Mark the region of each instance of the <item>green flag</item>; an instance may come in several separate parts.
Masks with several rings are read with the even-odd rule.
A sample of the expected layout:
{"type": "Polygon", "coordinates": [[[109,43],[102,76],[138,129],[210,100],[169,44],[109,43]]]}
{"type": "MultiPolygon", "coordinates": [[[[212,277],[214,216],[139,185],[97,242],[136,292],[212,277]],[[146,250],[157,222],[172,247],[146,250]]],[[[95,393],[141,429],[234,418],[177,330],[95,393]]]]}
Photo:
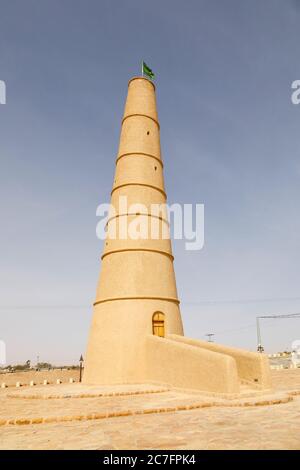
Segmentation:
{"type": "Polygon", "coordinates": [[[155,77],[155,76],[151,69],[147,66],[147,65],[143,60],[142,69],[143,75],[144,75],[151,79],[152,81],[155,77]]]}

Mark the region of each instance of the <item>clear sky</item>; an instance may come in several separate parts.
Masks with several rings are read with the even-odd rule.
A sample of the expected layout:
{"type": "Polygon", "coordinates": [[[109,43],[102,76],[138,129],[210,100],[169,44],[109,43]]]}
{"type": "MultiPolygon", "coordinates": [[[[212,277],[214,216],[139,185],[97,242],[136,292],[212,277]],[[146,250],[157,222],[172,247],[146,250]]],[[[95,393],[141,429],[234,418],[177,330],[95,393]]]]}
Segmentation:
{"type": "MultiPolygon", "coordinates": [[[[201,338],[207,333],[214,332],[216,341],[252,349],[256,348],[255,315],[300,312],[300,144],[299,140],[300,106],[291,104],[291,83],[300,78],[300,0],[159,0],[25,0],[0,0],[0,77],[7,85],[7,105],[0,105],[0,196],[1,219],[0,242],[0,337],[7,345],[8,363],[29,359],[58,362],[75,362],[85,350],[99,268],[102,243],[95,236],[97,204],[109,201],[128,79],[140,73],[140,63],[143,58],[157,75],[157,95],[168,202],[205,203],[205,247],[199,252],[186,251],[182,242],[173,243],[178,288],[186,335],[201,338]]],[[[269,352],[289,348],[293,339],[300,339],[300,320],[267,320],[262,323],[263,344],[269,352]]]]}

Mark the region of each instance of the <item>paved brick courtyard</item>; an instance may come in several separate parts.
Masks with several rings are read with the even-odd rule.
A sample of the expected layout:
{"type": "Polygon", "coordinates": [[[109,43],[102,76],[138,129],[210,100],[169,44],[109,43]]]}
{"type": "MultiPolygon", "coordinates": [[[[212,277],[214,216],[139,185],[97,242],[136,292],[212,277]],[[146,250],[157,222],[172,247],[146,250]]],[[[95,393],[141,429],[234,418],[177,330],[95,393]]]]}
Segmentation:
{"type": "Polygon", "coordinates": [[[290,370],[272,371],[275,392],[266,394],[244,388],[240,397],[232,396],[228,400],[223,397],[175,390],[165,387],[150,384],[112,387],[88,387],[77,383],[67,384],[2,389],[0,393],[0,449],[194,449],[300,449],[300,370],[290,370]]]}

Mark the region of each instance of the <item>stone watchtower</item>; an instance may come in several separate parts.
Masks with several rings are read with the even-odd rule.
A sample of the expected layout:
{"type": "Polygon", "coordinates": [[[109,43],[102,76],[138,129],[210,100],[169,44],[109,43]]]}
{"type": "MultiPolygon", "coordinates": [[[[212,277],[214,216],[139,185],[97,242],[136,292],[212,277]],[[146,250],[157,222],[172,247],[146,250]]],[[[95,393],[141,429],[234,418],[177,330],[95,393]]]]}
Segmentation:
{"type": "Polygon", "coordinates": [[[144,365],[145,339],[155,331],[162,336],[168,333],[183,334],[173,264],[171,241],[160,237],[152,240],[150,231],[151,223],[162,235],[164,223],[168,225],[167,217],[162,215],[151,215],[150,204],[166,204],[166,199],[160,145],[160,127],[157,114],[154,83],[144,78],[138,77],[130,80],[122,125],[115,175],[111,197],[111,203],[116,210],[116,214],[109,218],[108,225],[114,223],[117,230],[117,239],[109,239],[109,233],[104,245],[104,252],[102,256],[102,268],[94,306],[94,315],[86,363],[85,380],[91,382],[99,381],[107,383],[142,380],[145,374],[144,365]],[[124,222],[123,218],[127,218],[128,226],[135,220],[148,224],[149,230],[146,239],[121,238],[119,227],[124,222]],[[146,211],[140,210],[139,204],[145,206],[146,211]],[[145,219],[158,217],[155,221],[142,220],[145,219]],[[136,204],[136,211],[132,211],[132,204],[136,204]],[[127,207],[121,207],[126,199],[127,207]]]}
{"type": "Polygon", "coordinates": [[[153,213],[151,205],[164,205],[166,201],[160,145],[160,127],[157,114],[154,83],[143,77],[135,77],[129,81],[128,92],[123,119],[113,187],[111,194],[111,203],[115,210],[109,216],[101,270],[94,307],[94,312],[85,363],[84,382],[94,384],[112,384],[156,381],[182,387],[224,392],[238,392],[241,380],[254,381],[264,387],[268,384],[263,355],[225,347],[204,341],[190,340],[184,337],[175,280],[171,242],[167,235],[169,224],[166,212],[153,213]],[[135,224],[142,226],[145,234],[139,237],[129,235],[127,228],[135,224]],[[250,361],[251,367],[245,366],[250,361]],[[212,371],[217,366],[219,371],[212,371]]]}

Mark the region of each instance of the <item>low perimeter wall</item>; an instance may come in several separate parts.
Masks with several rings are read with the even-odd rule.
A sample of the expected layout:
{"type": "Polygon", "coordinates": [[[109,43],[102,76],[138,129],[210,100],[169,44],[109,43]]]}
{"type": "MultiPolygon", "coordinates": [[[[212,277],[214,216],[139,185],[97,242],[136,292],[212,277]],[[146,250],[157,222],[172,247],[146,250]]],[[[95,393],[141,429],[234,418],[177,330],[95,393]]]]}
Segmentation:
{"type": "Polygon", "coordinates": [[[270,367],[268,358],[265,354],[248,351],[241,349],[225,346],[215,343],[187,338],[183,336],[175,335],[169,335],[168,338],[181,344],[184,344],[199,348],[199,350],[204,350],[229,356],[235,360],[237,367],[238,375],[241,380],[247,383],[258,386],[259,388],[266,389],[270,389],[272,388],[270,367]]]}
{"type": "Polygon", "coordinates": [[[157,381],[177,387],[189,389],[197,389],[203,391],[226,393],[238,393],[240,389],[236,361],[228,355],[200,348],[193,345],[178,341],[177,338],[184,338],[176,335],[166,338],[162,338],[153,335],[149,335],[146,340],[146,359],[147,375],[150,380],[157,381]]]}

